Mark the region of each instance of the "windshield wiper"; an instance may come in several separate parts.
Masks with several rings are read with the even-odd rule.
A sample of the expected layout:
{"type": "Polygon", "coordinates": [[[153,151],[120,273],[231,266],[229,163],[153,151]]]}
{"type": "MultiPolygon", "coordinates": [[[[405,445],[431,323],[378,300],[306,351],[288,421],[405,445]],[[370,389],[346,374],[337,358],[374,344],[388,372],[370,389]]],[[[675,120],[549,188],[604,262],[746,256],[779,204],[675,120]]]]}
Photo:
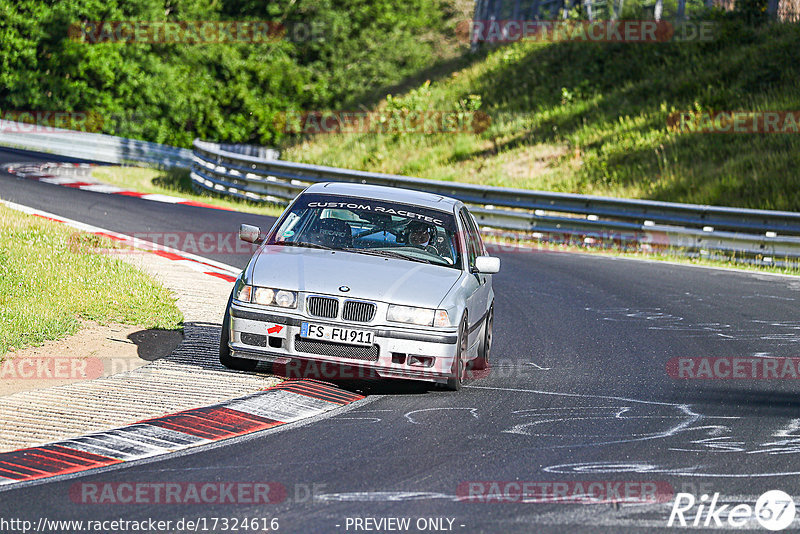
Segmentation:
{"type": "Polygon", "coordinates": [[[320,249],[325,250],[340,250],[327,246],[314,243],[300,242],[279,241],[275,242],[276,245],[289,246],[308,248],[320,249]]]}
{"type": "Polygon", "coordinates": [[[345,248],[341,250],[352,252],[378,256],[390,257],[430,264],[438,265],[438,264],[426,259],[406,255],[398,252],[387,250],[365,249],[349,248],[345,248]]]}

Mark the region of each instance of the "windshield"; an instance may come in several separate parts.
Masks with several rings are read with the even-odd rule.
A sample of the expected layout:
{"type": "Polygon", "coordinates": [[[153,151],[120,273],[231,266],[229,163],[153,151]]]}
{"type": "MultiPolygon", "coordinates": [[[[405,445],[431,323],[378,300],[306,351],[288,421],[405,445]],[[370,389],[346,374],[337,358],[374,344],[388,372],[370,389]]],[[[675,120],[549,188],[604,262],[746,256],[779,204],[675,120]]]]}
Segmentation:
{"type": "Polygon", "coordinates": [[[452,213],[396,203],[334,195],[304,194],[296,201],[289,212],[285,213],[276,229],[269,237],[267,244],[329,249],[384,256],[460,269],[461,264],[455,220],[452,213]]]}

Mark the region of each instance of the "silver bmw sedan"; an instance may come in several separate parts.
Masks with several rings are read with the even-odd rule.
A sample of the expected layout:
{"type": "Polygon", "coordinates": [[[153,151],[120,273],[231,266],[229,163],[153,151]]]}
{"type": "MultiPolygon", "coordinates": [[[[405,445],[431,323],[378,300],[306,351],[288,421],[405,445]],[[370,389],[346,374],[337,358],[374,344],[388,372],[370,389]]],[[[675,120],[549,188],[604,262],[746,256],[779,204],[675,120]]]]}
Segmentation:
{"type": "Polygon", "coordinates": [[[399,188],[344,183],[318,183],[306,189],[287,208],[265,237],[257,226],[241,225],[240,238],[260,245],[235,284],[224,317],[220,346],[220,362],[228,368],[254,371],[259,361],[277,363],[333,364],[367,371],[379,377],[431,381],[458,391],[468,364],[473,369],[486,369],[492,344],[493,302],[492,275],[499,271],[499,258],[488,256],[474,219],[463,202],[447,197],[399,188]]]}

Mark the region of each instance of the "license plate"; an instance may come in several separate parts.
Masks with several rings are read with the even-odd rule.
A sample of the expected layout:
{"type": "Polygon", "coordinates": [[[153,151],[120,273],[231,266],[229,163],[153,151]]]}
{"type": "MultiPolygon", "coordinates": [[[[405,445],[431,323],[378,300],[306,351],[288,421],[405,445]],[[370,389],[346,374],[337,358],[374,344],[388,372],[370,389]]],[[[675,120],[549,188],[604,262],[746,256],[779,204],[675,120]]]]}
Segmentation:
{"type": "Polygon", "coordinates": [[[325,325],[321,325],[304,322],[301,325],[300,336],[304,338],[330,341],[337,343],[364,346],[371,346],[373,343],[373,332],[325,325]]]}

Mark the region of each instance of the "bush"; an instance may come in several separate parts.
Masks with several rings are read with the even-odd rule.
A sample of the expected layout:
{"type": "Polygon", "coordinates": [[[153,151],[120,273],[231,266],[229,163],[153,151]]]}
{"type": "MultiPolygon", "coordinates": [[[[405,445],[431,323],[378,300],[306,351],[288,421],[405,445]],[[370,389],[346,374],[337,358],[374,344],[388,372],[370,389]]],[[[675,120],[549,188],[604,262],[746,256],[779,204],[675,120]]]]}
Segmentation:
{"type": "Polygon", "coordinates": [[[100,117],[100,132],[188,147],[194,137],[230,142],[275,144],[285,136],[276,117],[290,109],[316,109],[351,104],[377,88],[393,85],[435,61],[442,53],[438,50],[449,12],[444,1],[411,0],[398,5],[391,0],[325,1],[296,5],[292,0],[208,3],[200,0],[65,0],[55,3],[45,0],[0,0],[0,30],[4,40],[0,53],[0,109],[27,111],[88,111],[100,117]],[[108,42],[91,44],[70,39],[70,26],[83,21],[160,21],[235,20],[265,20],[323,28],[321,40],[297,41],[290,38],[263,43],[198,44],[129,44],[108,42]]]}

